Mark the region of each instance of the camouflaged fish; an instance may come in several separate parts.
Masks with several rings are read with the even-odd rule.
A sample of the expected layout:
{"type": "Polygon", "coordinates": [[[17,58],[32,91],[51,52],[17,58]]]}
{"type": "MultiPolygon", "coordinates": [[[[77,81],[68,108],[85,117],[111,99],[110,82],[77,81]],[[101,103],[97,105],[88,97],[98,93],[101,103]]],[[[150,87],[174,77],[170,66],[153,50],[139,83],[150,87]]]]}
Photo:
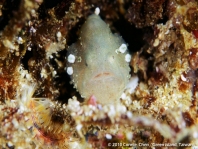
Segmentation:
{"type": "Polygon", "coordinates": [[[129,80],[130,76],[129,74],[130,70],[129,63],[131,59],[131,55],[128,53],[127,46],[123,39],[119,36],[117,34],[113,34],[108,26],[100,17],[97,12],[94,14],[90,15],[82,27],[80,33],[78,41],[70,46],[68,50],[67,58],[67,62],[68,60],[66,71],[70,75],[75,88],[76,88],[84,99],[87,100],[93,95],[96,97],[98,103],[103,104],[109,104],[114,103],[118,101],[125,87],[129,80]]]}

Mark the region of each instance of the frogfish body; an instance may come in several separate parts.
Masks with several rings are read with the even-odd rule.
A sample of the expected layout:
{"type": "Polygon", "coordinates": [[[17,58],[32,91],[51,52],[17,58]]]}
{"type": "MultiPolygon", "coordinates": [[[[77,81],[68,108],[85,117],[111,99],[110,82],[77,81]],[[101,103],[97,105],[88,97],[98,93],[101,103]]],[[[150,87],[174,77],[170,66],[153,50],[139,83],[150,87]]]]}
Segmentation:
{"type": "Polygon", "coordinates": [[[70,46],[68,50],[67,59],[67,73],[71,76],[72,82],[81,95],[86,100],[88,100],[90,96],[94,95],[96,98],[98,103],[103,104],[117,103],[125,87],[129,80],[130,74],[129,76],[130,69],[129,64],[131,56],[128,54],[127,47],[124,41],[121,37],[116,34],[113,34],[107,24],[98,16],[99,15],[94,14],[89,16],[87,20],[81,28],[79,37],[78,41],[70,46]]]}

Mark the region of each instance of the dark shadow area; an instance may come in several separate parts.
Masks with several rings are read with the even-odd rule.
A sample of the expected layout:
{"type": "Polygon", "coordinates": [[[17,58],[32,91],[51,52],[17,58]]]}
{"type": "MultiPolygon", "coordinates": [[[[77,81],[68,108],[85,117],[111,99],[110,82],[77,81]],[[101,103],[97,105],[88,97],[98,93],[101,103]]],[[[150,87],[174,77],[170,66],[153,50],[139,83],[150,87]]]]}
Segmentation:
{"type": "Polygon", "coordinates": [[[21,58],[21,63],[24,68],[25,69],[29,71],[28,66],[28,62],[31,57],[33,57],[33,51],[31,50],[32,51],[27,50],[26,51],[25,55],[21,58]]]}
{"type": "Polygon", "coordinates": [[[0,17],[0,30],[3,30],[8,23],[9,21],[13,16],[15,11],[16,11],[20,8],[19,7],[21,0],[5,0],[5,2],[3,2],[2,15],[0,17]]]}
{"type": "Polygon", "coordinates": [[[145,42],[143,40],[143,29],[141,29],[135,28],[135,26],[130,24],[130,23],[125,20],[123,16],[120,16],[120,19],[113,23],[114,26],[128,45],[128,47],[130,51],[131,52],[135,52],[141,49],[141,48],[144,44],[145,42]]]}

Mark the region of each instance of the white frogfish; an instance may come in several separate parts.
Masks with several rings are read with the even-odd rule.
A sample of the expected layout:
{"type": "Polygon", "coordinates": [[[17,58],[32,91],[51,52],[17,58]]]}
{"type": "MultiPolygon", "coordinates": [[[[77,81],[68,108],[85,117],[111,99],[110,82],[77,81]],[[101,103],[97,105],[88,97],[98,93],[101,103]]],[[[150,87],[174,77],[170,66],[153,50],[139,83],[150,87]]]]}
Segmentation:
{"type": "Polygon", "coordinates": [[[77,42],[73,44],[68,48],[67,61],[67,65],[66,69],[67,73],[71,76],[72,82],[86,102],[93,94],[96,98],[98,103],[103,104],[110,104],[118,102],[120,97],[128,82],[130,77],[130,70],[129,63],[131,59],[131,56],[128,52],[127,46],[123,39],[117,34],[113,34],[107,24],[101,19],[97,13],[90,15],[86,21],[81,28],[79,38],[77,42]]]}

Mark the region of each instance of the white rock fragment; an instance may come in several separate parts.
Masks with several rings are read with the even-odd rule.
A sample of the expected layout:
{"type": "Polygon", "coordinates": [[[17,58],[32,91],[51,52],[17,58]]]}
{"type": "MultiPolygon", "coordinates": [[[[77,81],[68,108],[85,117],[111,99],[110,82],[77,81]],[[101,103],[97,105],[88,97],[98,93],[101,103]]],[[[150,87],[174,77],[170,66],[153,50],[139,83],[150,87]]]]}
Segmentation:
{"type": "Polygon", "coordinates": [[[116,111],[120,113],[123,113],[123,115],[126,111],[126,107],[123,105],[118,105],[120,104],[116,105],[116,111]]]}
{"type": "Polygon", "coordinates": [[[81,144],[75,141],[70,140],[72,141],[69,143],[69,148],[74,149],[78,149],[83,148],[79,145],[81,144]]]}
{"type": "Polygon", "coordinates": [[[67,73],[68,75],[72,75],[73,73],[73,68],[71,67],[67,67],[67,73]]]}
{"type": "Polygon", "coordinates": [[[156,72],[159,72],[159,67],[156,67],[156,72]]]}
{"type": "Polygon", "coordinates": [[[108,115],[109,117],[114,116],[115,116],[116,113],[115,108],[113,105],[110,105],[108,115]]]}
{"type": "Polygon", "coordinates": [[[15,49],[15,45],[13,43],[8,40],[4,40],[2,41],[4,45],[4,46],[10,49],[15,49]]]}
{"type": "Polygon", "coordinates": [[[155,40],[153,44],[154,47],[157,47],[158,46],[160,42],[159,43],[159,39],[155,39],[155,40]]]}
{"type": "Polygon", "coordinates": [[[18,44],[22,44],[23,43],[23,39],[20,37],[18,37],[18,41],[17,39],[18,44]]]}
{"type": "Polygon", "coordinates": [[[106,134],[105,136],[107,140],[108,138],[108,140],[112,139],[112,136],[110,134],[106,134]]]}
{"type": "Polygon", "coordinates": [[[31,51],[31,47],[28,47],[27,50],[30,51],[31,51]]]}
{"type": "Polygon", "coordinates": [[[47,78],[47,73],[46,69],[42,68],[41,73],[40,74],[41,78],[47,78]]]}
{"type": "Polygon", "coordinates": [[[122,93],[121,97],[123,100],[126,99],[126,94],[124,93],[122,93]]]}
{"type": "Polygon", "coordinates": [[[18,129],[19,125],[18,121],[14,118],[12,121],[12,123],[16,129],[17,127],[18,129]]]}
{"type": "Polygon", "coordinates": [[[25,139],[26,143],[30,143],[31,142],[31,138],[26,137],[28,138],[25,139]]]}
{"type": "Polygon", "coordinates": [[[100,110],[103,110],[103,108],[101,104],[97,104],[97,108],[100,110]]]}
{"type": "Polygon", "coordinates": [[[56,76],[57,72],[57,71],[54,70],[52,73],[53,77],[56,76]]]}
{"type": "Polygon", "coordinates": [[[185,82],[187,82],[187,77],[186,79],[182,73],[181,78],[181,80],[185,82]]]}
{"type": "Polygon", "coordinates": [[[99,15],[100,11],[100,10],[97,6],[94,13],[97,15],[99,15]]]}
{"type": "Polygon", "coordinates": [[[71,111],[73,112],[77,112],[80,111],[81,107],[80,109],[80,104],[78,100],[77,102],[77,99],[73,97],[73,99],[69,99],[68,102],[67,108],[71,111]]]}
{"type": "Polygon", "coordinates": [[[9,141],[8,144],[7,142],[8,147],[13,147],[13,143],[9,141]]]}
{"type": "Polygon", "coordinates": [[[193,137],[196,138],[198,138],[198,132],[197,131],[193,133],[193,137]]]}
{"type": "Polygon", "coordinates": [[[75,56],[72,54],[71,53],[68,57],[68,62],[70,63],[74,63],[75,61],[75,56]]]}
{"type": "Polygon", "coordinates": [[[32,24],[31,20],[30,22],[29,20],[28,25],[31,26],[32,24]]]}
{"type": "MultiPolygon", "coordinates": [[[[18,111],[20,112],[18,113],[22,113],[26,110],[24,106],[22,105],[20,106],[18,111]]],[[[24,100],[23,99],[23,101],[24,101],[24,100]]]]}
{"type": "Polygon", "coordinates": [[[139,78],[137,77],[139,76],[132,76],[129,82],[126,87],[126,89],[129,89],[129,93],[132,94],[135,90],[135,89],[138,85],[139,78]]]}
{"type": "Polygon", "coordinates": [[[58,39],[59,38],[62,36],[62,35],[60,31],[58,31],[56,35],[58,39]]]}
{"type": "Polygon", "coordinates": [[[128,118],[132,118],[133,115],[130,111],[126,111],[128,112],[126,113],[128,118]]]}
{"type": "MultiPolygon", "coordinates": [[[[141,107],[140,102],[136,101],[134,101],[131,103],[135,106],[133,107],[136,107],[137,110],[141,109],[141,107]]],[[[155,109],[156,111],[158,110],[156,109],[155,109]]]]}
{"type": "Polygon", "coordinates": [[[167,35],[170,31],[171,30],[168,30],[164,33],[167,35]]]}
{"type": "Polygon", "coordinates": [[[125,60],[126,62],[130,62],[131,60],[131,55],[130,54],[126,54],[125,56],[125,60]]]}
{"type": "Polygon", "coordinates": [[[48,56],[52,59],[53,57],[53,55],[48,56]]]}
{"type": "Polygon", "coordinates": [[[30,29],[31,34],[32,33],[36,33],[36,29],[32,26],[30,29]]]}
{"type": "Polygon", "coordinates": [[[23,70],[21,73],[22,77],[24,77],[28,74],[27,70],[23,70]]]}
{"type": "Polygon", "coordinates": [[[134,135],[130,132],[129,131],[126,135],[127,140],[130,141],[132,140],[133,136],[134,135]]]}
{"type": "Polygon", "coordinates": [[[79,123],[76,127],[76,130],[79,131],[82,129],[82,125],[80,124],[79,123]]]}
{"type": "Polygon", "coordinates": [[[26,77],[28,80],[31,79],[31,75],[30,74],[26,74],[26,77]]]}
{"type": "Polygon", "coordinates": [[[127,49],[127,45],[126,44],[122,44],[119,48],[119,52],[124,53],[125,53],[127,49]]]}
{"type": "Polygon", "coordinates": [[[59,30],[56,34],[58,42],[59,40],[60,42],[62,35],[60,31],[59,30]]]}
{"type": "Polygon", "coordinates": [[[32,9],[31,12],[33,14],[37,13],[36,12],[35,9],[32,9]]]}

